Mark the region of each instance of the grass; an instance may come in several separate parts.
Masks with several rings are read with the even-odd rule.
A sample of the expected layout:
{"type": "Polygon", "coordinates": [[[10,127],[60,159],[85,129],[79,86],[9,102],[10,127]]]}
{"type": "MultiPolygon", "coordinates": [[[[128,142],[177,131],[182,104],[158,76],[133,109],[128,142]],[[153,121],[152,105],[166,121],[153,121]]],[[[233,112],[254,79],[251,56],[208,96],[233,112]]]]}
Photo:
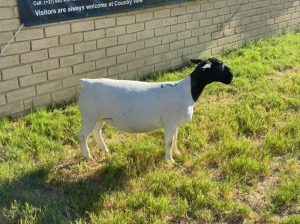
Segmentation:
{"type": "MultiPolygon", "coordinates": [[[[176,158],[177,164],[173,166],[166,164],[164,160],[164,146],[162,130],[137,135],[121,132],[108,126],[104,127],[104,135],[111,154],[106,156],[98,150],[93,139],[89,141],[94,161],[86,161],[82,158],[76,137],[81,122],[77,104],[70,105],[64,108],[44,109],[13,120],[0,118],[0,223],[190,223],[300,223],[300,201],[300,118],[300,47],[300,33],[288,33],[279,37],[273,37],[256,42],[252,42],[241,48],[235,48],[217,56],[230,66],[236,75],[231,85],[213,84],[206,88],[196,105],[192,122],[179,128],[178,145],[183,155],[176,158]]],[[[191,66],[179,71],[160,75],[148,81],[177,80],[186,76],[193,70],[191,66]]]]}

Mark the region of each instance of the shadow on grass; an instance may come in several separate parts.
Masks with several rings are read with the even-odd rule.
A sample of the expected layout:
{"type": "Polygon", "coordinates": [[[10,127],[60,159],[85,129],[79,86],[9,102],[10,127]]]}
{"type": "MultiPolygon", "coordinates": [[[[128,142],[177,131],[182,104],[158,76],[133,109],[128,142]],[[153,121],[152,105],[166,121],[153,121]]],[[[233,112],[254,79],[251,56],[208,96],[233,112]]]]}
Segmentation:
{"type": "Polygon", "coordinates": [[[60,180],[48,181],[50,173],[52,168],[41,168],[25,174],[17,180],[0,184],[0,223],[70,223],[79,220],[89,221],[89,213],[100,214],[103,207],[103,197],[111,192],[120,191],[123,189],[126,183],[130,178],[127,174],[125,165],[119,164],[107,164],[96,170],[93,175],[73,181],[64,181],[60,180]]]}

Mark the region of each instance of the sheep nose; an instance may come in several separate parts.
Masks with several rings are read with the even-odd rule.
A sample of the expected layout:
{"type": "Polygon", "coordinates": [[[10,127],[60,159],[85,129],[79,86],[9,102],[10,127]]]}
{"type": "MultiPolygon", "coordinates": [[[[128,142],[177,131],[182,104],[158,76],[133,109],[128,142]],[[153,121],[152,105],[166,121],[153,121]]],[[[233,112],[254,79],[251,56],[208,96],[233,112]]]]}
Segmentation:
{"type": "Polygon", "coordinates": [[[233,75],[231,71],[230,71],[226,77],[226,81],[223,83],[228,84],[230,84],[231,83],[233,79],[233,75]]]}
{"type": "Polygon", "coordinates": [[[233,78],[233,74],[231,73],[229,77],[229,81],[228,79],[229,83],[227,84],[230,84],[232,82],[233,78]]]}
{"type": "Polygon", "coordinates": [[[233,73],[231,69],[229,69],[229,74],[231,78],[232,80],[233,78],[233,73]]]}

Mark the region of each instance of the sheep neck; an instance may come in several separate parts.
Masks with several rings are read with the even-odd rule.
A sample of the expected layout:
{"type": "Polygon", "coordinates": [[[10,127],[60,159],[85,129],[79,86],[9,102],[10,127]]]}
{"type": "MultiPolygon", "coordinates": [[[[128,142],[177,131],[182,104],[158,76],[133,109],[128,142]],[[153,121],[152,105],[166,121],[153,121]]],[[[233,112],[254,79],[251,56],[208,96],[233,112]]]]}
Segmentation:
{"type": "Polygon", "coordinates": [[[209,84],[203,77],[203,71],[197,69],[190,74],[191,86],[191,94],[194,101],[195,102],[197,101],[203,90],[207,84],[209,84]]]}

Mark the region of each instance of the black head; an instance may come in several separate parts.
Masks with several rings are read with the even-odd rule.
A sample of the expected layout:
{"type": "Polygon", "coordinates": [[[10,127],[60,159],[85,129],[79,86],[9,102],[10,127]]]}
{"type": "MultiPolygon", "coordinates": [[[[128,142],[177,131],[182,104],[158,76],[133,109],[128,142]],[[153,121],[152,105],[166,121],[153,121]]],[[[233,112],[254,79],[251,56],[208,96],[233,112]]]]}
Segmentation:
{"type": "Polygon", "coordinates": [[[206,60],[198,59],[191,59],[190,61],[193,63],[198,65],[195,70],[194,72],[197,73],[194,75],[198,75],[201,76],[201,80],[205,82],[208,84],[216,81],[217,82],[221,82],[225,84],[230,84],[233,78],[233,74],[229,67],[224,63],[216,58],[213,57],[206,60]]]}

